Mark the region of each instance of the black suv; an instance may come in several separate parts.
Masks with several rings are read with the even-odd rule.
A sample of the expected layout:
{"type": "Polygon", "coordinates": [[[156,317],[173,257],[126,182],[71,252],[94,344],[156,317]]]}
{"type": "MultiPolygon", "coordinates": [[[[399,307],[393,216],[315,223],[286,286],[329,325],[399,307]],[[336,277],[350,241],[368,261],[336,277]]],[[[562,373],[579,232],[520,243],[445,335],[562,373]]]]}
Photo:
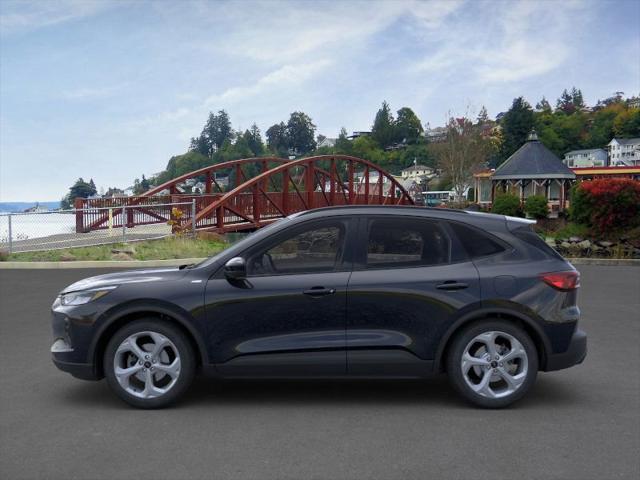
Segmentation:
{"type": "Polygon", "coordinates": [[[577,326],[580,313],[575,301],[580,273],[536,235],[527,220],[474,212],[410,207],[355,206],[311,210],[276,222],[252,234],[221,253],[197,265],[109,274],[86,279],[64,288],[53,305],[53,363],[80,379],[105,379],[116,394],[131,405],[148,409],[167,405],[185,392],[197,370],[221,378],[364,377],[369,378],[424,377],[446,371],[457,392],[481,407],[503,407],[522,397],[532,387],[538,371],[558,370],[582,362],[586,354],[586,335],[577,326]]]}

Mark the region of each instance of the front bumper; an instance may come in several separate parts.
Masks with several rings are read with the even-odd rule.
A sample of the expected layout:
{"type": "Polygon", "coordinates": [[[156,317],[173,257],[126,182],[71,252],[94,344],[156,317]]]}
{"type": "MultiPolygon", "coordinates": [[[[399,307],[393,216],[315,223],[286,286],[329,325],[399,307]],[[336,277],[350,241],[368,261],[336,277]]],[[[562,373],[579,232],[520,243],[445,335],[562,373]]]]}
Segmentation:
{"type": "Polygon", "coordinates": [[[565,352],[549,355],[547,359],[545,371],[553,371],[567,368],[583,362],[587,353],[587,336],[585,332],[579,329],[576,329],[571,338],[569,346],[565,352]]]}
{"type": "Polygon", "coordinates": [[[62,371],[68,373],[77,378],[85,380],[98,380],[101,378],[96,374],[95,369],[93,364],[87,364],[68,362],[57,359],[54,353],[52,360],[55,366],[62,371]]]}

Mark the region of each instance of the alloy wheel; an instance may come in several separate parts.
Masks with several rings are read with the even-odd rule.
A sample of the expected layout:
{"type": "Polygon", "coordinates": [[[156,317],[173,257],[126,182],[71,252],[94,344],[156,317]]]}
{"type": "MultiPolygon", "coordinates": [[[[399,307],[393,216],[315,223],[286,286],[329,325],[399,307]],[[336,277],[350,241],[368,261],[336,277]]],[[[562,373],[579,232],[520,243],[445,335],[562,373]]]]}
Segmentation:
{"type": "Polygon", "coordinates": [[[520,388],[527,378],[528,364],[528,358],[525,348],[514,336],[500,331],[488,331],[478,335],[469,342],[465,348],[460,363],[460,367],[465,381],[472,391],[481,396],[489,398],[502,398],[511,395],[520,388]]]}
{"type": "Polygon", "coordinates": [[[158,332],[148,331],[141,331],[133,334],[126,338],[118,347],[115,353],[113,366],[115,376],[120,386],[128,393],[136,397],[146,399],[159,397],[167,393],[176,383],[180,375],[181,361],[178,350],[171,340],[158,332]]]}

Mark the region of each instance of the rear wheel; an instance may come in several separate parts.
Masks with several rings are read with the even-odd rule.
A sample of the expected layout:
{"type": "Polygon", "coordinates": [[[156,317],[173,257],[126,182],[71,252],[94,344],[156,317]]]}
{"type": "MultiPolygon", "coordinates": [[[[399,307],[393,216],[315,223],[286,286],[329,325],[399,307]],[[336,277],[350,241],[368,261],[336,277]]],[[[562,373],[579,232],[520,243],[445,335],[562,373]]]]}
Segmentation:
{"type": "Polygon", "coordinates": [[[120,398],[131,405],[141,408],[161,408],[177,400],[189,386],[194,376],[195,370],[194,352],[188,340],[182,331],[168,322],[157,319],[136,320],[117,331],[108,343],[104,357],[104,366],[105,376],[110,387],[120,398]]]}
{"type": "Polygon", "coordinates": [[[511,323],[499,320],[488,320],[473,324],[462,331],[454,338],[447,359],[447,372],[454,388],[468,400],[479,406],[487,408],[497,408],[504,407],[522,398],[535,382],[538,369],[538,355],[534,344],[525,331],[511,323]]]}

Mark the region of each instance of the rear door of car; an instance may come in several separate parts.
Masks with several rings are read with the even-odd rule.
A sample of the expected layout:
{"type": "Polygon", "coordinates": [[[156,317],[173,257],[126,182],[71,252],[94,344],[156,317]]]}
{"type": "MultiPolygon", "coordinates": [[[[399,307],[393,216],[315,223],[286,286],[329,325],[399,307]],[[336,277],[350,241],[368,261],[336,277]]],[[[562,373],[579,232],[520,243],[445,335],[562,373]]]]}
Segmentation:
{"type": "Polygon", "coordinates": [[[420,376],[430,373],[433,360],[441,337],[455,319],[480,305],[480,289],[477,271],[444,221],[417,216],[375,215],[361,219],[353,272],[349,282],[347,294],[347,366],[350,375],[377,376],[420,376]]]}

